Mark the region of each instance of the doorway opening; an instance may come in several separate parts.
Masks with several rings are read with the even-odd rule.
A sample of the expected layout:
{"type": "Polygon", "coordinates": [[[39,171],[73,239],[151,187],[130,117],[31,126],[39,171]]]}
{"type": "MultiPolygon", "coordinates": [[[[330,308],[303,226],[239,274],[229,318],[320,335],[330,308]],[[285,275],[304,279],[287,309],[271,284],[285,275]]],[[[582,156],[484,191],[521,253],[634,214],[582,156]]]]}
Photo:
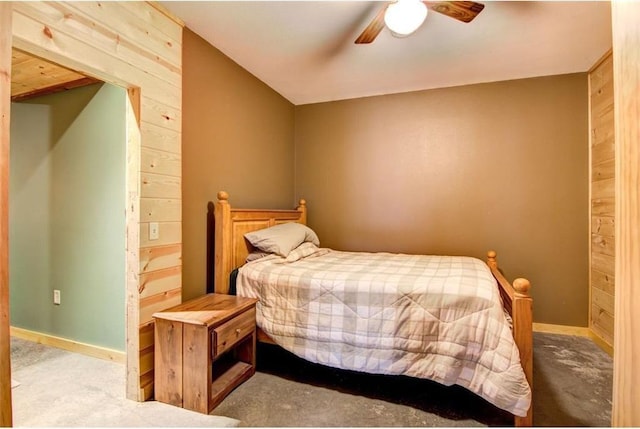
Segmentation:
{"type": "Polygon", "coordinates": [[[124,361],[125,337],[125,200],[126,130],[125,115],[126,91],[121,88],[93,79],[13,48],[12,57],[12,88],[9,210],[10,304],[11,324],[15,335],[41,333],[45,341],[52,337],[72,340],[65,345],[72,346],[76,342],[97,346],[101,349],[114,350],[113,358],[124,361]]]}
{"type": "Polygon", "coordinates": [[[127,362],[129,323],[137,329],[137,318],[130,320],[126,311],[138,307],[138,301],[132,303],[127,289],[131,284],[129,272],[137,272],[137,260],[131,258],[132,249],[137,249],[137,242],[132,246],[130,223],[138,221],[128,209],[130,198],[137,198],[137,187],[131,192],[131,184],[139,181],[138,165],[131,165],[128,155],[139,141],[139,89],[123,89],[14,48],[12,52],[10,183],[9,202],[11,335],[112,360],[127,362]]]}

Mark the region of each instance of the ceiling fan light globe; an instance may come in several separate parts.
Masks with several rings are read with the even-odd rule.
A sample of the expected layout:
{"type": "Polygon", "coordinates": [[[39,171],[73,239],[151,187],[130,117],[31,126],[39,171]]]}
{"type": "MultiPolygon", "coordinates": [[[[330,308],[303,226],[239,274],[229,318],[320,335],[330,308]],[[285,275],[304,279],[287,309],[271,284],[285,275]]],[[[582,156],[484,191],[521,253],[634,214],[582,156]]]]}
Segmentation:
{"type": "Polygon", "coordinates": [[[394,36],[401,37],[405,37],[416,31],[422,24],[426,18],[427,14],[427,8],[423,2],[419,0],[398,0],[388,6],[384,16],[385,25],[389,28],[394,36]]]}

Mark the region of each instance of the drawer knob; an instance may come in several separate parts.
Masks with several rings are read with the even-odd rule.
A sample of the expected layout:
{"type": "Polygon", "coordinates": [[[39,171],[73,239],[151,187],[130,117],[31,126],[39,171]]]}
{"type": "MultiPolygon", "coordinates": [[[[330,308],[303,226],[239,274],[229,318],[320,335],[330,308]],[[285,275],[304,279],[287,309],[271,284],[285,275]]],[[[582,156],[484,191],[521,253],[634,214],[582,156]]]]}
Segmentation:
{"type": "Polygon", "coordinates": [[[235,330],[235,332],[237,336],[240,335],[241,331],[239,328],[235,330]]]}

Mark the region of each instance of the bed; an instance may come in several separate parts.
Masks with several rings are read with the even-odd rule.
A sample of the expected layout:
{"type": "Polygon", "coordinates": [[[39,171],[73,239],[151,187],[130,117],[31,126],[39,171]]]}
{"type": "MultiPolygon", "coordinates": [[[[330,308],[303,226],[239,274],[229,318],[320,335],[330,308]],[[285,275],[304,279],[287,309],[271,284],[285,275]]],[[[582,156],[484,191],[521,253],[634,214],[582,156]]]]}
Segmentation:
{"type": "Polygon", "coordinates": [[[403,255],[382,253],[342,252],[320,247],[314,232],[306,227],[307,204],[302,199],[295,210],[232,209],[227,192],[219,192],[215,210],[214,284],[216,293],[229,293],[230,275],[238,266],[236,285],[238,295],[257,297],[260,301],[257,307],[258,339],[278,345],[307,360],[339,368],[375,373],[407,375],[465,387],[495,405],[512,413],[516,426],[532,426],[532,299],[529,295],[530,283],[524,279],[516,279],[511,285],[499,271],[495,252],[489,250],[486,264],[476,258],[427,255],[403,255]],[[277,230],[286,230],[303,237],[285,249],[263,248],[264,239],[277,230]]]}

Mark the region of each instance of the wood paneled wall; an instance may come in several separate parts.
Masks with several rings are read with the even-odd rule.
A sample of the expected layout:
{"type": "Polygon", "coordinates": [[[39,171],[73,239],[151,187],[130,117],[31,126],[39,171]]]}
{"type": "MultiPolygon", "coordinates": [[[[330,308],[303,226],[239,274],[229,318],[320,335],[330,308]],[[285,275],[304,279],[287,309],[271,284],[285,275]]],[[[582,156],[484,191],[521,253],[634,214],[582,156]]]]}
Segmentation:
{"type": "Polygon", "coordinates": [[[181,196],[182,24],[154,4],[145,2],[13,2],[13,26],[2,25],[2,30],[12,28],[13,46],[87,75],[128,89],[127,124],[127,208],[126,212],[127,284],[127,397],[137,400],[149,399],[153,391],[153,344],[152,313],[181,303],[181,196]],[[149,222],[159,222],[160,239],[151,241],[148,234],[149,222]]]}
{"type": "Polygon", "coordinates": [[[612,6],[613,62],[614,96],[615,101],[616,169],[616,291],[615,309],[616,313],[612,426],[640,426],[640,366],[636,363],[640,352],[640,318],[638,314],[640,307],[640,196],[639,192],[640,172],[640,127],[638,123],[640,116],[640,18],[640,2],[613,1],[612,6]]]}
{"type": "Polygon", "coordinates": [[[10,102],[11,50],[11,31],[12,23],[11,3],[0,2],[0,426],[12,426],[11,377],[10,353],[9,310],[9,285],[8,270],[9,266],[8,255],[8,221],[9,161],[10,102]]]}
{"type": "Polygon", "coordinates": [[[589,73],[590,144],[591,173],[590,200],[591,204],[590,227],[590,310],[589,327],[609,345],[613,346],[614,328],[615,264],[615,152],[613,58],[609,51],[589,73]]]}

